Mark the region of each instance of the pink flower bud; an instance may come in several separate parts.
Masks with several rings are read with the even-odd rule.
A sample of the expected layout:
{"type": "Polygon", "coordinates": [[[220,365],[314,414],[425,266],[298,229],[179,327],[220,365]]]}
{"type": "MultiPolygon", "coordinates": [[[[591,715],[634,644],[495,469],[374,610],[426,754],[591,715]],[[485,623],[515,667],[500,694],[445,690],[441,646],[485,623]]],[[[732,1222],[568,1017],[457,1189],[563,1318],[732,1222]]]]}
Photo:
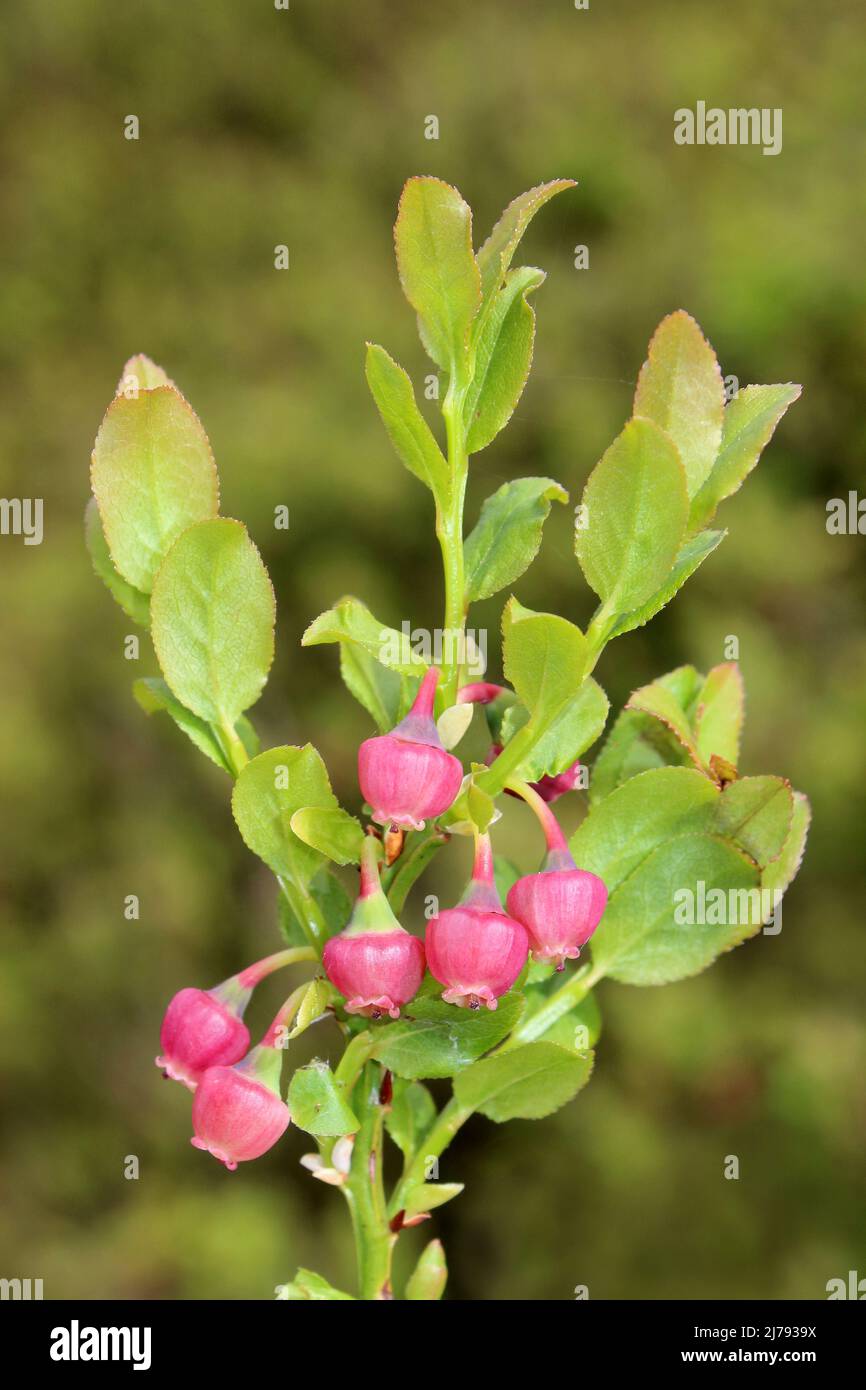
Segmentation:
{"type": "Polygon", "coordinates": [[[359,749],[358,763],[359,781],[364,798],[372,808],[372,817],[377,823],[421,830],[426,819],[438,817],[451,806],[461,786],[463,771],[460,761],[443,748],[433,717],[433,702],[439,674],[437,667],[429,667],[409,714],[388,734],[366,740],[359,749]]]}
{"type": "Polygon", "coordinates": [[[209,1152],[233,1172],[240,1162],[249,1161],[262,1155],[278,1141],[290,1123],[290,1113],[280,1094],[282,1051],[278,1044],[283,1034],[286,1021],[297,1009],[297,998],[294,992],[278,1012],[260,1044],[235,1066],[214,1066],[205,1071],[195,1092],[192,1110],[194,1136],[190,1142],[195,1147],[209,1152]]]}
{"type": "Polygon", "coordinates": [[[489,836],[485,835],[478,839],[472,880],[459,905],[441,912],[428,923],[425,939],[427,964],[434,977],[445,986],[441,997],[447,1002],[477,1010],[483,1003],[489,1009],[496,1009],[498,998],[511,988],[526,963],[529,943],[524,927],[505,913],[493,880],[492,855],[489,836]]]}
{"type": "Polygon", "coordinates": [[[170,1001],[163,1020],[160,1036],[162,1054],[154,1060],[166,1075],[194,1090],[207,1067],[230,1066],[245,1055],[250,1045],[250,1035],[241,1018],[243,1007],[231,1007],[221,1002],[216,991],[209,992],[190,987],[183,989],[170,1001]]]}
{"type": "Polygon", "coordinates": [[[324,948],[323,963],[328,979],[346,997],[346,1012],[366,1015],[375,1019],[386,1013],[396,1020],[402,1006],[415,996],[424,974],[425,956],[423,943],[402,928],[393,913],[380,884],[375,841],[370,836],[364,842],[361,859],[361,890],[349,923],[340,935],[330,939],[324,948]]]}
{"type": "Polygon", "coordinates": [[[274,954],[248,967],[210,991],[189,987],[183,989],[172,998],[165,1013],[160,1034],[162,1054],[154,1060],[166,1076],[194,1090],[206,1068],[218,1066],[230,1066],[244,1057],[250,1046],[250,1035],[242,1019],[254,988],[267,975],[296,959],[300,953],[290,948],[274,954]]]}
{"type": "Polygon", "coordinates": [[[232,1172],[240,1162],[255,1159],[271,1148],[280,1138],[290,1123],[290,1111],[273,1089],[235,1067],[215,1066],[205,1072],[196,1090],[192,1116],[195,1136],[191,1141],[194,1147],[210,1152],[232,1172]]]}
{"type": "Polygon", "coordinates": [[[541,796],[529,788],[524,788],[523,795],[536,812],[545,831],[548,852],[542,872],[519,878],[509,891],[507,899],[508,912],[527,929],[534,959],[544,962],[555,962],[558,970],[563,970],[566,959],[577,959],[581,948],[594,932],[604,912],[608,895],[606,886],[601,878],[576,866],[557,821],[541,796]]]}
{"type": "Polygon", "coordinates": [[[578,786],[580,777],[581,765],[579,761],[575,761],[571,766],[561,773],[553,775],[545,775],[536,782],[530,784],[546,803],[551,804],[578,786]]]}

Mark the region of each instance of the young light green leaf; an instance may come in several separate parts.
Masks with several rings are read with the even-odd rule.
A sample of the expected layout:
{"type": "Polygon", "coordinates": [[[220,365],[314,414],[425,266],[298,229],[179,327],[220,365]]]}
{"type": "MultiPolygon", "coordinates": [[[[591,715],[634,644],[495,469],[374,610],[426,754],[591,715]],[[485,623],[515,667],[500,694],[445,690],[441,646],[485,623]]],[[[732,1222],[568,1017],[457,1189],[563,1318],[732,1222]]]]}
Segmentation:
{"type": "Polygon", "coordinates": [[[503,612],[503,662],[506,677],[522,703],[526,706],[539,736],[549,728],[555,718],[576,695],[583,680],[587,656],[586,638],[579,628],[558,615],[533,612],[511,598],[503,612]]]}
{"type": "Polygon", "coordinates": [[[297,837],[291,825],[293,815],[301,808],[315,806],[335,809],[338,803],[331,789],[324,763],[315,748],[308,744],[303,747],[283,746],[270,749],[250,761],[240,772],[233,790],[232,809],[242,837],[250,850],[257,855],[278,875],[308,882],[322,865],[322,855],[297,837]]]}
{"type": "Polygon", "coordinates": [[[354,1296],[335,1289],[322,1276],[303,1268],[299,1268],[294,1280],[280,1289],[278,1297],[285,1301],[355,1301],[354,1296]]]}
{"type": "Polygon", "coordinates": [[[298,810],[292,815],[290,823],[291,829],[298,838],[336,863],[342,865],[359,863],[364,836],[363,828],[358,820],[338,806],[310,806],[298,810]]]}
{"type": "Polygon", "coordinates": [[[703,763],[695,741],[688,717],[676,695],[659,680],[632,692],[625,709],[638,711],[647,714],[660,721],[678,741],[696,767],[703,767],[703,763]]]}
{"type": "Polygon", "coordinates": [[[429,426],[419,410],[410,378],[382,347],[368,343],[366,361],[366,378],[387,433],[404,465],[430,489],[441,508],[447,507],[450,494],[450,475],[449,466],[429,426]]]}
{"type": "Polygon", "coordinates": [[[421,677],[429,664],[413,651],[409,635],[381,624],[360,600],[350,596],[342,599],[331,609],[317,617],[308,627],[302,636],[302,646],[309,646],[330,643],[348,643],[360,648],[376,661],[392,670],[408,676],[421,677]]]}
{"type": "Polygon", "coordinates": [[[406,1284],[405,1297],[407,1301],[437,1301],[441,1299],[447,1282],[447,1267],[443,1246],[437,1238],[429,1242],[422,1253],[412,1274],[406,1284]]]}
{"type": "Polygon", "coordinates": [[[697,530],[712,518],[718,505],[738,490],[757,463],[787,408],[800,396],[802,388],[798,385],[788,383],[776,385],[751,385],[739,390],[724,410],[721,446],[711,472],[693,500],[689,525],[691,531],[697,530]]]}
{"type": "Polygon", "coordinates": [[[529,1043],[478,1062],[459,1074],[454,1080],[454,1092],[459,1103],[478,1111],[497,1123],[515,1119],[540,1119],[552,1113],[570,1100],[588,1082],[592,1068],[592,1054],[580,1055],[555,1043],[545,1041],[529,1043]]]}
{"type": "Polygon", "coordinates": [[[682,545],[666,580],[656,592],[638,608],[617,618],[609,633],[609,640],[644,625],[668,603],[720,542],[727,533],[721,530],[706,530],[689,539],[682,545]]]}
{"type": "Polygon", "coordinates": [[[431,1182],[419,1184],[409,1190],[406,1196],[404,1209],[407,1216],[412,1216],[432,1210],[444,1204],[460,1194],[464,1188],[464,1183],[449,1183],[431,1182]]]}
{"type": "Polygon", "coordinates": [[[487,447],[510,419],[523,391],[531,366],[534,344],[535,314],[525,297],[543,283],[545,273],[530,266],[509,272],[504,285],[494,296],[476,336],[474,373],[466,394],[464,414],[467,430],[467,452],[472,455],[487,447]]]}
{"type": "Polygon", "coordinates": [[[296,1070],[291,1078],[287,1099],[293,1123],[306,1132],[321,1137],[338,1137],[354,1133],[359,1129],[359,1121],[345,1099],[342,1084],[337,1081],[328,1065],[323,1062],[315,1062],[296,1070]]]}
{"type": "Polygon", "coordinates": [[[492,298],[504,280],[518,245],[531,220],[541,207],[559,192],[578,185],[574,179],[558,179],[533,188],[515,198],[507,207],[479,251],[477,259],[481,277],[482,292],[485,304],[492,298]]]}
{"type": "Polygon", "coordinates": [[[793,793],[789,783],[780,777],[768,776],[754,776],[739,779],[724,788],[719,802],[716,821],[718,832],[739,846],[761,867],[765,867],[781,854],[791,829],[794,807],[793,793]]]}
{"type": "Polygon", "coordinates": [[[593,765],[589,785],[589,797],[591,806],[601,802],[622,784],[643,772],[665,766],[694,766],[681,746],[657,720],[640,712],[625,709],[616,719],[593,765]],[[663,732],[664,737],[660,742],[658,732],[663,732]]]}
{"type": "Polygon", "coordinates": [[[520,1016],[524,1002],[520,995],[510,994],[500,997],[496,1011],[485,1010],[474,1013],[435,999],[417,997],[405,1009],[402,1019],[376,1029],[375,1057],[398,1075],[408,1079],[451,1076],[490,1050],[510,1032],[520,1016]]]}
{"type": "MultiPolygon", "coordinates": [[[[620,982],[641,985],[667,984],[700,972],[722,953],[754,934],[761,926],[760,876],[754,863],[730,842],[705,834],[689,834],[660,843],[610,895],[605,913],[593,937],[593,968],[620,982]]],[[[646,773],[645,778],[660,774],[646,773]]]]}
{"type": "Polygon", "coordinates": [[[90,498],[85,513],[85,535],[87,547],[95,573],[102,580],[124,612],[140,626],[148,628],[150,620],[149,597],[122,578],[114,566],[103,531],[96,500],[90,498]]]}
{"type": "Polygon", "coordinates": [[[162,678],[140,678],[133,683],[133,694],[140,707],[148,714],[159,711],[166,711],[175,723],[203,753],[225,772],[232,773],[219,740],[211,725],[194,714],[177,700],[162,678]]]}
{"type": "Polygon", "coordinates": [[[714,753],[734,766],[738,765],[740,741],[744,715],[744,688],[737,662],[726,662],[715,667],[708,673],[699,697],[699,703],[692,722],[697,749],[705,766],[709,765],[710,758],[714,753]]]}
{"type": "Polygon", "coordinates": [[[189,527],[173,544],[156,577],[151,600],[152,634],[157,657],[167,682],[175,696],[194,713],[216,726],[233,728],[242,712],[258,699],[266,681],[274,653],[275,600],[272,585],[258,551],[241,522],[217,518],[189,527]]]}
{"type": "Polygon", "coordinates": [[[197,416],[179,393],[168,385],[140,392],[137,397],[116,396],[106,411],[92,454],[91,479],[111,557],[122,578],[145,594],[151,591],[156,574],[173,541],[191,524],[217,516],[219,500],[217,472],[207,436],[197,416]]]}
{"type": "Polygon", "coordinates": [[[385,733],[394,727],[409,709],[417,689],[417,681],[386,668],[364,648],[350,640],[339,643],[341,676],[347,688],[372,717],[380,732],[385,733]]]}
{"type": "Polygon", "coordinates": [[[575,530],[575,550],[587,581],[612,613],[627,614],[647,603],[669,577],[682,543],[688,511],[685,476],[678,452],[671,438],[651,420],[632,419],[593,469],[583,495],[585,524],[575,530]]]}
{"type": "Polygon", "coordinates": [[[506,482],[484,502],[478,522],[465,543],[466,590],[467,603],[491,596],[517,579],[531,564],[540,547],[543,525],[549,513],[552,500],[567,504],[568,494],[559,484],[549,478],[525,478],[506,482]]]}
{"type": "MultiPolygon", "coordinates": [[[[566,770],[599,738],[606,722],[609,706],[606,694],[593,678],[587,677],[578,689],[577,694],[570,699],[516,770],[516,775],[532,783],[544,776],[553,776],[566,770]]],[[[521,706],[513,706],[503,722],[503,731],[507,728],[515,732],[519,726],[521,706]]]]}
{"type": "Polygon", "coordinates": [[[472,247],[472,220],[470,208],[456,189],[434,177],[415,177],[408,180],[401,196],[395,230],[395,243],[399,275],[406,298],[418,314],[422,340],[427,351],[439,367],[461,376],[468,348],[470,327],[481,303],[480,278],[472,247]]]}
{"type": "Polygon", "coordinates": [[[393,1092],[391,1104],[385,1115],[385,1126],[391,1138],[406,1158],[411,1157],[436,1116],[436,1107],[428,1089],[419,1081],[408,1081],[396,1075],[393,1080],[393,1092]]]}
{"type": "Polygon", "coordinates": [[[141,353],[133,356],[126,362],[115,393],[133,396],[142,391],[152,390],[160,386],[176,387],[162,368],[145,354],[141,353]]]}
{"type": "Polygon", "coordinates": [[[647,771],[631,778],[594,807],[571,838],[570,849],[578,865],[603,877],[610,894],[640,866],[658,846],[677,837],[710,831],[714,828],[719,796],[718,787],[696,769],[664,767],[647,771]]]}
{"type": "Polygon", "coordinates": [[[634,402],[634,415],[651,419],[670,436],[678,449],[685,472],[689,498],[693,497],[710,474],[719,451],[725,405],[724,383],[716,356],[695,320],[681,309],[663,319],[650,342],[647,359],[640,372],[634,402]]]}

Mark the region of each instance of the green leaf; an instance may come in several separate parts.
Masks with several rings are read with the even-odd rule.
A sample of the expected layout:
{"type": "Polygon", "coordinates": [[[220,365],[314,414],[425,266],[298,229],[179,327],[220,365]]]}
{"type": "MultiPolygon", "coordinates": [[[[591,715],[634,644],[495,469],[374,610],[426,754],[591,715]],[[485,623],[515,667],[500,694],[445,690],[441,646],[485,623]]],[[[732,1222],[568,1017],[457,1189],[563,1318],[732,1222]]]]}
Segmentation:
{"type": "Polygon", "coordinates": [[[151,599],[152,638],[160,666],[171,691],[187,708],[214,725],[233,728],[242,712],[260,698],[274,653],[275,598],[268,573],[244,526],[235,520],[217,519],[193,525],[174,542],[157,575],[151,599]]]}
{"type": "Polygon", "coordinates": [[[610,894],[661,844],[676,837],[711,830],[714,826],[719,796],[718,787],[697,770],[673,767],[650,770],[633,777],[595,806],[571,838],[570,847],[577,864],[603,877],[610,894]]]}
{"type": "Polygon", "coordinates": [[[359,863],[364,831],[359,821],[341,808],[329,806],[312,806],[300,809],[291,816],[291,829],[297,837],[336,863],[342,865],[359,863]]]}
{"type": "Polygon", "coordinates": [[[344,1099],[344,1087],[336,1079],[326,1063],[317,1061],[295,1071],[290,1082],[287,1099],[293,1123],[305,1132],[318,1136],[337,1137],[357,1132],[360,1122],[344,1099]]]}
{"type": "Polygon", "coordinates": [[[502,289],[495,294],[476,337],[474,374],[466,395],[464,414],[467,430],[466,452],[473,455],[488,446],[510,419],[524,389],[532,363],[536,315],[525,297],[540,286],[545,278],[544,272],[530,266],[509,272],[502,289]]]}
{"type": "Polygon", "coordinates": [[[407,712],[417,691],[417,682],[385,667],[364,648],[352,642],[340,642],[340,669],[342,678],[347,688],[374,720],[380,732],[385,733],[394,727],[407,712]]]}
{"type": "Polygon", "coordinates": [[[706,530],[686,541],[679,550],[672,569],[664,583],[646,602],[636,609],[618,617],[609,633],[610,639],[642,626],[658,613],[674,596],[720,542],[727,533],[720,530],[706,530]]]}
{"type": "Polygon", "coordinates": [[[148,714],[160,711],[166,711],[175,723],[205,755],[225,772],[232,773],[215,731],[209,724],[187,709],[174,696],[165,682],[159,678],[140,678],[133,683],[133,694],[140,707],[148,714]]]}
{"type": "Polygon", "coordinates": [[[780,777],[770,776],[757,776],[738,779],[725,787],[719,801],[716,824],[719,832],[742,848],[762,869],[781,854],[791,829],[794,806],[793,794],[789,783],[780,777]]]}
{"type": "MultiPolygon", "coordinates": [[[[594,968],[621,982],[639,985],[656,985],[676,981],[700,972],[721,954],[756,932],[762,923],[758,870],[745,854],[726,841],[707,834],[687,834],[660,844],[611,892],[605,913],[594,935],[592,950],[594,968]]],[[[662,774],[648,773],[625,786],[633,787],[637,781],[662,774]]],[[[615,793],[602,805],[609,806],[620,793],[615,793]]]]}
{"type": "MultiPolygon", "coordinates": [[[[534,1021],[534,1016],[549,997],[550,990],[534,988],[527,991],[527,1011],[520,1028],[520,1041],[529,1042],[539,1040],[556,1043],[583,1055],[596,1045],[601,1033],[601,1013],[594,994],[590,994],[572,1008],[565,1008],[553,1023],[542,1029],[534,1021]]],[[[553,990],[558,988],[561,977],[554,971],[550,984],[553,990]]]]}
{"type": "Polygon", "coordinates": [[[149,597],[122,578],[114,566],[103,531],[96,500],[90,498],[85,513],[85,537],[87,547],[95,573],[102,580],[124,612],[140,626],[147,628],[150,622],[149,597]]]}
{"type": "Polygon", "coordinates": [[[660,721],[678,741],[688,756],[698,768],[702,766],[702,761],[694,740],[689,720],[676,695],[659,680],[633,692],[627,703],[626,708],[647,714],[660,721]]]}
{"type": "Polygon", "coordinates": [[[666,766],[694,765],[681,746],[658,721],[637,711],[624,709],[614,723],[594,763],[589,783],[589,798],[592,805],[602,801],[619,786],[642,772],[666,766]],[[660,732],[665,736],[659,739],[660,732]]]}
{"type": "Polygon", "coordinates": [[[179,393],[171,386],[160,386],[134,397],[116,396],[108,408],[98,433],[92,456],[91,479],[111,557],[122,578],[145,594],[151,591],[157,571],[174,540],[191,524],[217,516],[219,499],[217,472],[207,436],[197,416],[179,393]]]}
{"type": "MultiPolygon", "coordinates": [[[[565,706],[517,769],[516,776],[534,783],[546,775],[553,776],[566,770],[601,736],[609,709],[609,701],[604,691],[592,677],[586,677],[577,693],[565,706]]],[[[513,728],[514,720],[506,717],[506,722],[513,728]]]]}
{"type": "Polygon", "coordinates": [[[478,1111],[497,1123],[515,1119],[540,1119],[552,1113],[570,1100],[588,1082],[592,1067],[592,1053],[581,1057],[572,1050],[550,1042],[532,1042],[478,1062],[459,1074],[454,1080],[454,1094],[459,1103],[478,1111]]]}
{"type": "Polygon", "coordinates": [[[133,396],[137,392],[154,389],[160,386],[175,386],[162,368],[144,353],[133,356],[126,361],[115,393],[133,396]]]}
{"type": "Polygon", "coordinates": [[[408,180],[401,196],[395,230],[395,243],[399,276],[406,297],[417,313],[424,347],[439,367],[460,376],[468,348],[470,327],[481,303],[480,278],[472,247],[472,215],[469,207],[456,189],[435,177],[416,177],[408,180]]]}
{"type": "Polygon", "coordinates": [[[559,484],[549,478],[524,478],[505,483],[484,502],[478,522],[465,542],[466,592],[467,603],[491,596],[518,578],[529,567],[541,544],[543,524],[549,514],[551,502],[568,503],[568,494],[559,484]]]}
{"type": "Polygon", "coordinates": [[[640,372],[634,402],[634,415],[651,419],[669,435],[678,449],[685,471],[689,498],[693,497],[710,474],[719,451],[725,405],[724,383],[715,354],[694,319],[684,311],[678,311],[663,319],[650,342],[647,359],[640,372]]]}
{"type": "Polygon", "coordinates": [[[406,1158],[412,1157],[423,1137],[432,1124],[436,1116],[436,1107],[430,1093],[424,1085],[417,1081],[408,1081],[396,1075],[393,1079],[393,1094],[391,1104],[385,1115],[385,1126],[391,1138],[406,1158]]]}
{"type": "Polygon", "coordinates": [[[395,1073],[408,1079],[451,1076],[492,1048],[509,1033],[518,1019],[523,1007],[522,996],[509,994],[499,999],[497,1010],[473,1012],[434,999],[417,997],[405,1009],[403,1018],[376,1030],[375,1057],[395,1073]]]}
{"type": "Polygon", "coordinates": [[[571,179],[559,179],[535,187],[520,195],[509,204],[480,249],[477,258],[484,301],[488,302],[500,287],[505,277],[516,249],[530,222],[541,207],[559,192],[578,185],[571,179]]]}
{"type": "Polygon", "coordinates": [[[710,757],[715,754],[736,766],[739,759],[740,739],[744,715],[744,691],[742,679],[737,662],[727,662],[714,667],[708,674],[700,695],[698,707],[693,722],[694,733],[698,751],[705,766],[709,765],[710,757]]]}
{"type": "Polygon", "coordinates": [[[303,1268],[299,1268],[294,1280],[281,1288],[278,1297],[287,1301],[333,1301],[342,1300],[355,1301],[354,1296],[335,1289],[322,1276],[303,1268]]]}
{"type": "Polygon", "coordinates": [[[407,1301],[437,1301],[441,1299],[447,1282],[447,1267],[443,1246],[437,1238],[429,1242],[422,1253],[412,1274],[406,1284],[405,1297],[407,1301]]]}
{"type": "Polygon", "coordinates": [[[443,1183],[435,1182],[419,1184],[409,1190],[406,1197],[404,1208],[407,1216],[411,1216],[430,1211],[444,1204],[460,1194],[464,1189],[464,1183],[443,1183]]]}
{"type": "Polygon", "coordinates": [[[408,676],[422,677],[428,663],[413,652],[409,636],[379,622],[360,600],[347,596],[313,621],[302,635],[302,646],[309,646],[330,643],[352,644],[389,669],[408,676]]]}
{"type": "Polygon", "coordinates": [[[366,362],[367,381],[389,437],[404,465],[430,489],[442,509],[447,507],[450,494],[450,473],[448,464],[428,424],[418,409],[411,381],[406,372],[379,346],[368,343],[366,362]]]}
{"type": "Polygon", "coordinates": [[[583,495],[585,524],[575,530],[575,550],[587,581],[611,613],[626,614],[645,605],[668,580],[681,547],[688,511],[685,476],[679,454],[671,438],[650,420],[632,419],[593,469],[583,495]]]}
{"type": "MultiPolygon", "coordinates": [[[[342,884],[327,867],[322,867],[309,883],[309,892],[320,909],[326,925],[326,937],[336,935],[347,925],[354,904],[342,884]]],[[[287,944],[291,946],[305,946],[309,944],[309,937],[293,911],[285,894],[281,890],[278,900],[279,925],[287,944]]]]}
{"type": "Polygon", "coordinates": [[[712,518],[718,505],[738,490],[757,463],[787,408],[800,396],[802,388],[798,385],[788,383],[776,385],[751,385],[739,390],[724,410],[721,446],[711,472],[693,500],[689,526],[691,530],[696,530],[712,518]]]}
{"type": "Polygon", "coordinates": [[[315,749],[309,744],[303,747],[283,746],[270,749],[252,760],[241,771],[233,788],[232,809],[242,837],[248,848],[265,862],[276,874],[308,882],[322,865],[322,855],[298,838],[290,824],[297,809],[313,806],[332,808],[337,806],[323,761],[315,749]]]}
{"type": "Polygon", "coordinates": [[[793,795],[793,809],[790,827],[780,854],[764,868],[762,876],[762,890],[768,895],[780,895],[784,893],[797,874],[803,857],[811,819],[810,805],[805,795],[795,791],[793,795]]]}
{"type": "Polygon", "coordinates": [[[503,612],[503,661],[506,678],[530,713],[530,718],[540,736],[575,696],[582,682],[587,658],[587,639],[577,626],[556,615],[532,612],[512,597],[503,612]]]}

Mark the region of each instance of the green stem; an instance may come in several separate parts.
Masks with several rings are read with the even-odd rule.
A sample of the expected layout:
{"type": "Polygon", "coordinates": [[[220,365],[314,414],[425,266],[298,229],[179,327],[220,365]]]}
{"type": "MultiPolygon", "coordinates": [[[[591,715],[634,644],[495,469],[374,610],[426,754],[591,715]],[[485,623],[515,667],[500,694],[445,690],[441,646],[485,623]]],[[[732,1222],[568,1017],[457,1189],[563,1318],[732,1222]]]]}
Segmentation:
{"type": "Polygon", "coordinates": [[[440,691],[444,709],[455,703],[463,649],[464,631],[467,612],[463,544],[463,516],[468,468],[463,417],[463,391],[455,390],[452,382],[443,405],[450,472],[450,488],[447,508],[437,508],[436,531],[442,553],[445,589],[442,678],[440,691]]]}
{"type": "Polygon", "coordinates": [[[236,731],[227,721],[222,721],[215,730],[233,774],[236,778],[249,761],[249,756],[243,743],[236,731]]]}
{"type": "Polygon", "coordinates": [[[604,975],[603,969],[587,963],[554,992],[538,1010],[518,1025],[501,1046],[496,1050],[497,1054],[536,1040],[541,1037],[561,1018],[585,998],[604,975]]]}
{"type": "Polygon", "coordinates": [[[433,829],[416,842],[408,853],[399,859],[390,873],[386,891],[389,903],[394,913],[398,916],[404,907],[407,896],[412,887],[449,837],[445,831],[433,829]]]}
{"type": "Polygon", "coordinates": [[[327,927],[321,910],[305,885],[286,876],[277,874],[276,876],[281,890],[291,910],[298,921],[310,945],[315,952],[316,958],[320,960],[327,937],[327,927]]]}
{"type": "Polygon", "coordinates": [[[364,1092],[360,1109],[361,1126],[355,1138],[349,1175],[343,1190],[350,1209],[355,1239],[360,1297],[365,1300],[383,1300],[392,1298],[391,1281],[391,1259],[396,1238],[389,1227],[384,1191],[382,1154],[384,1121],[384,1112],[378,1098],[378,1078],[376,1064],[369,1064],[363,1078],[364,1092]]]}
{"type": "Polygon", "coordinates": [[[431,1129],[426,1134],[396,1187],[388,1206],[389,1213],[393,1216],[404,1209],[409,1191],[426,1180],[427,1163],[430,1158],[438,1158],[451,1142],[460,1128],[474,1113],[472,1107],[462,1105],[453,1097],[441,1112],[431,1129]]]}

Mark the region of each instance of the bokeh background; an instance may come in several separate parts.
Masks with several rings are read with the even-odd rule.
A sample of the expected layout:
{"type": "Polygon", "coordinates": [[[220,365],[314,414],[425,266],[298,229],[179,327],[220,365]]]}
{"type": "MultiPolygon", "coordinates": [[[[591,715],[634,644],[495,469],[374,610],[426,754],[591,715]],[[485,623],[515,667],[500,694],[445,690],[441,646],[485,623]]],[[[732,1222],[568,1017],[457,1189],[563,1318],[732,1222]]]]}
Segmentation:
{"type": "MultiPolygon", "coordinates": [[[[474,463],[468,515],[508,476],[547,473],[578,493],[592,466],[624,422],[649,335],[666,311],[688,307],[739,382],[797,380],[805,385],[756,474],[721,513],[731,535],[662,617],[609,648],[598,674],[618,707],[633,687],[689,659],[704,668],[722,659],[725,636],[737,635],[749,699],[743,768],[785,773],[813,799],[814,823],[805,867],[785,902],[784,930],[733,953],[697,979],[662,989],[601,988],[605,1029],[593,1081],[577,1102],[548,1121],[496,1127],[477,1117],[446,1156],[440,1176],[468,1184],[434,1224],[448,1246],[454,1298],[567,1299],[584,1283],[593,1297],[824,1297],[828,1278],[866,1271],[864,1148],[863,728],[866,715],[863,537],[826,534],[826,501],[863,487],[866,308],[862,9],[853,0],[643,4],[440,0],[439,4],[294,0],[286,13],[267,0],[34,0],[3,11],[0,51],[0,140],[4,193],[0,243],[0,492],[45,498],[44,544],[1,538],[0,778],[2,782],[2,1276],[43,1277],[46,1297],[265,1298],[302,1263],[352,1287],[352,1258],[343,1203],[297,1165],[308,1142],[295,1131],[266,1159],[231,1176],[189,1146],[188,1101],[152,1067],[163,1003],[183,983],[212,984],[278,943],[273,885],[232,828],[227,779],[161,718],[145,719],[129,694],[133,677],[156,671],[152,653],[124,660],[125,619],[92,573],[81,538],[90,447],[125,358],[142,349],[164,365],[200,413],[218,457],[225,513],[246,520],[278,591],[278,658],[255,718],[266,743],[313,740],[343,801],[357,806],[353,749],[370,724],[338,682],[334,649],[300,650],[303,626],[343,591],[359,593],[386,622],[439,622],[439,574],[427,494],[393,457],[363,380],[363,341],[380,340],[419,378],[428,369],[395,276],[390,230],[403,179],[427,171],[456,183],[474,207],[479,239],[512,196],[545,178],[570,174],[581,183],[541,213],[526,239],[526,258],[545,267],[534,374],[510,429],[474,463]],[[674,146],[673,111],[696,103],[784,108],[784,151],[674,146]],[[273,529],[276,505],[290,506],[290,532],[273,529]],[[290,246],[291,269],[274,270],[275,245],[290,246]],[[128,893],[141,896],[140,921],[123,918],[128,893]],[[123,139],[126,115],[140,117],[140,140],[123,139]],[[590,269],[573,269],[575,245],[589,246],[590,269]],[[740,1157],[740,1181],[722,1178],[729,1154],[740,1157]],[[423,138],[429,114],[440,118],[439,141],[423,138]],[[138,1181],[123,1178],[127,1154],[140,1160],[138,1181]]],[[[516,588],[523,602],[585,621],[592,606],[572,553],[569,514],[557,508],[538,562],[516,588]]],[[[503,828],[503,845],[529,868],[538,849],[516,807],[503,828]]],[[[498,603],[481,606],[496,675],[498,603]]],[[[270,982],[250,1021],[264,1024],[283,982],[270,982]]]]}

